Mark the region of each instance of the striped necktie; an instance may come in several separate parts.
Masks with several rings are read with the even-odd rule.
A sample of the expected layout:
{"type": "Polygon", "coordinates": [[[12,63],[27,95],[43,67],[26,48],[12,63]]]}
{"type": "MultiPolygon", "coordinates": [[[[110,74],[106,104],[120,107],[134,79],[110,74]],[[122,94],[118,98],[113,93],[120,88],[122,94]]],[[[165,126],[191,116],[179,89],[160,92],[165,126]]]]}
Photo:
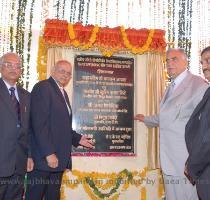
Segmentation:
{"type": "Polygon", "coordinates": [[[175,82],[173,80],[170,85],[167,93],[165,99],[166,100],[171,96],[174,90],[175,86],[175,82]]]}

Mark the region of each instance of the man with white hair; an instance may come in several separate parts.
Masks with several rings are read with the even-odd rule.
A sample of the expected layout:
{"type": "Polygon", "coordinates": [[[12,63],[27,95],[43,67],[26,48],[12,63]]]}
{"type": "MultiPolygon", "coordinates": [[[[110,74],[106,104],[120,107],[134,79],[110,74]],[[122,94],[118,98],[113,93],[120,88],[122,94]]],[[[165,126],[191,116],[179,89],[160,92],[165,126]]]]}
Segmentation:
{"type": "Polygon", "coordinates": [[[14,53],[7,53],[1,57],[0,64],[0,70],[1,74],[0,83],[0,200],[22,200],[23,196],[24,186],[24,178],[26,170],[31,171],[33,167],[33,163],[29,156],[28,144],[29,122],[30,96],[29,92],[18,86],[16,84],[21,75],[22,71],[21,66],[21,61],[18,55],[14,53]]]}
{"type": "Polygon", "coordinates": [[[203,79],[190,73],[187,69],[188,64],[186,55],[182,49],[168,49],[166,56],[166,65],[168,73],[172,80],[163,97],[160,104],[160,110],[159,114],[152,116],[145,116],[141,114],[136,115],[134,119],[141,121],[148,127],[160,127],[160,161],[163,174],[166,197],[167,200],[198,200],[196,189],[187,179],[184,174],[185,164],[188,154],[185,142],[185,126],[191,115],[194,109],[202,98],[205,91],[208,86],[207,82],[203,79]]]}
{"type": "Polygon", "coordinates": [[[52,69],[50,78],[46,80],[41,81],[35,85],[31,93],[31,121],[32,129],[31,152],[34,163],[34,170],[28,174],[28,184],[26,192],[26,200],[40,200],[44,198],[46,200],[60,200],[60,187],[63,173],[65,169],[71,169],[72,165],[71,160],[71,153],[72,145],[76,146],[81,145],[87,148],[93,148],[93,144],[86,136],[76,133],[72,128],[72,111],[68,96],[64,88],[69,82],[72,76],[72,64],[66,60],[59,60],[52,69]]]}

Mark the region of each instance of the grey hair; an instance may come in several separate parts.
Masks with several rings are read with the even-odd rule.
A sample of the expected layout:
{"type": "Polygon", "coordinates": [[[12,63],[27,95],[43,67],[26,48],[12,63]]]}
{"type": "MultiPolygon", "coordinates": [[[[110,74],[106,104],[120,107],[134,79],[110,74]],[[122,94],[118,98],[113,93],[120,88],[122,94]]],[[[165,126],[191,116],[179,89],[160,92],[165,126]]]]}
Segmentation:
{"type": "Polygon", "coordinates": [[[0,65],[1,65],[5,62],[5,58],[10,55],[12,55],[18,57],[20,63],[21,63],[21,59],[18,54],[11,52],[9,52],[5,54],[0,58],[0,65]]]}
{"type": "Polygon", "coordinates": [[[182,54],[184,59],[188,60],[188,58],[186,54],[184,49],[180,48],[169,48],[166,53],[166,55],[172,51],[176,51],[181,53],[182,54]]]}

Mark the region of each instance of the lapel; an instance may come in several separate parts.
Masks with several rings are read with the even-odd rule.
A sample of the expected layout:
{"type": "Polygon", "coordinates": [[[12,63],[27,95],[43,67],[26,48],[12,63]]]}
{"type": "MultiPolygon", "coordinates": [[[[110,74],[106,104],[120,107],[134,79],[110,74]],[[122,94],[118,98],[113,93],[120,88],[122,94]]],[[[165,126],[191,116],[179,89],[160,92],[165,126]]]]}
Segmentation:
{"type": "Polygon", "coordinates": [[[26,103],[24,92],[22,88],[18,86],[17,85],[17,89],[19,100],[21,119],[21,124],[22,124],[24,120],[23,121],[23,117],[29,108],[27,108],[26,103]]]}
{"type": "Polygon", "coordinates": [[[161,108],[167,99],[168,94],[170,86],[171,85],[169,85],[166,90],[160,103],[160,106],[161,108]]]}
{"type": "Polygon", "coordinates": [[[190,118],[191,119],[198,113],[205,104],[210,97],[210,86],[206,91],[203,97],[203,98],[197,106],[193,112],[190,118]]]}
{"type": "Polygon", "coordinates": [[[54,88],[54,90],[56,94],[63,103],[65,103],[64,97],[63,96],[60,90],[60,89],[55,81],[51,76],[48,80],[53,88],[54,88]]]}
{"type": "Polygon", "coordinates": [[[163,100],[161,102],[161,106],[164,106],[165,105],[175,98],[180,95],[185,91],[188,86],[189,88],[189,83],[192,77],[192,75],[188,70],[188,73],[186,77],[182,81],[179,85],[170,96],[166,99],[167,95],[167,94],[169,91],[169,86],[167,89],[163,97],[163,100]]]}
{"type": "Polygon", "coordinates": [[[71,112],[72,112],[72,111],[69,99],[67,94],[65,90],[64,91],[65,98],[66,100],[68,105],[71,112]]]}
{"type": "MultiPolygon", "coordinates": [[[[68,116],[69,114],[68,109],[63,95],[61,91],[60,90],[60,89],[55,81],[51,76],[48,80],[53,88],[54,88],[55,92],[58,97],[63,103],[65,107],[67,112],[68,112],[68,116]]],[[[69,99],[67,103],[70,105],[69,101],[69,99]]],[[[71,107],[70,108],[71,110],[71,107]]]]}
{"type": "Polygon", "coordinates": [[[12,100],[11,100],[9,92],[3,80],[2,79],[1,77],[0,79],[0,92],[1,90],[0,95],[1,99],[3,100],[5,104],[8,108],[8,109],[11,113],[15,120],[18,120],[16,112],[14,108],[14,105],[12,104],[12,100]]]}

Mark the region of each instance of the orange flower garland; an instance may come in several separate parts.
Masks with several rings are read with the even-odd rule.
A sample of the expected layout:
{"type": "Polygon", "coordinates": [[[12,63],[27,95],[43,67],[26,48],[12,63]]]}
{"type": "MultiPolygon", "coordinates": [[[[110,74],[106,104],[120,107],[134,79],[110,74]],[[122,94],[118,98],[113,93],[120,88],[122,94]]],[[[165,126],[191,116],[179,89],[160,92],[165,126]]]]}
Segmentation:
{"type": "Polygon", "coordinates": [[[80,23],[72,24],[68,24],[68,22],[64,20],[46,20],[45,28],[43,37],[46,44],[56,46],[71,46],[80,48],[81,50],[85,50],[93,48],[97,48],[102,51],[103,56],[110,56],[120,51],[130,51],[135,54],[141,54],[145,52],[150,51],[162,53],[165,52],[166,45],[164,37],[165,33],[163,30],[153,29],[152,30],[144,29],[136,30],[138,29],[127,29],[125,30],[123,26],[121,27],[110,28],[106,27],[101,27],[90,25],[84,26],[80,23]]]}
{"type": "Polygon", "coordinates": [[[154,35],[154,31],[152,28],[149,32],[149,34],[146,42],[143,46],[138,48],[138,47],[133,46],[129,41],[125,30],[123,26],[121,27],[121,31],[124,43],[127,48],[134,54],[142,54],[150,49],[149,48],[149,47],[152,41],[154,35]]]}
{"type": "Polygon", "coordinates": [[[44,33],[42,37],[40,37],[39,46],[38,65],[39,79],[45,79],[46,72],[47,48],[54,47],[70,47],[72,46],[81,50],[94,50],[98,49],[103,56],[109,57],[116,53],[125,52],[130,52],[134,54],[142,54],[146,52],[150,52],[165,53],[166,44],[164,36],[165,36],[165,31],[157,29],[125,29],[123,26],[114,28],[102,27],[91,25],[84,26],[80,23],[71,24],[64,20],[52,19],[48,19],[45,23],[44,33]]]}

